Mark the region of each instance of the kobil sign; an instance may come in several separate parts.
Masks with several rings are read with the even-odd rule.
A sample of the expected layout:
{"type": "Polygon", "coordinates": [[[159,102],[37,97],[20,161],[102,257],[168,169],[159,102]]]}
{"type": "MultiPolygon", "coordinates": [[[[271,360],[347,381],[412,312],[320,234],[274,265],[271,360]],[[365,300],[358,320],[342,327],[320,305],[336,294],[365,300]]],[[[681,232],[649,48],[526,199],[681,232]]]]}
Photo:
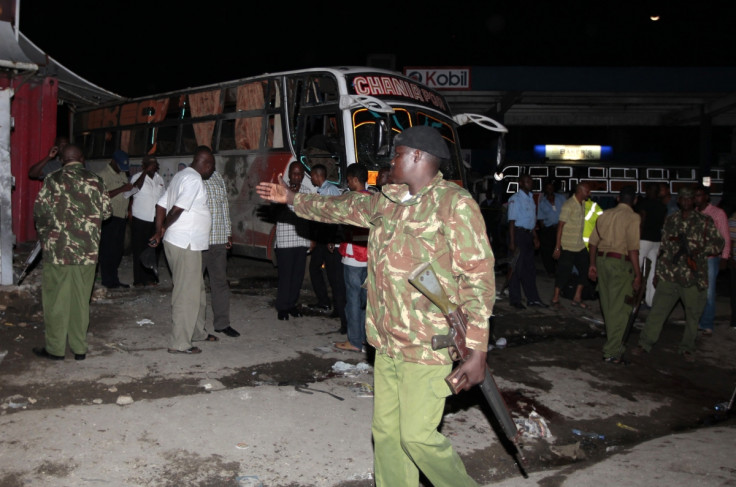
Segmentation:
{"type": "Polygon", "coordinates": [[[413,67],[408,67],[403,71],[406,76],[435,89],[442,90],[471,90],[471,68],[467,67],[451,67],[435,68],[413,67]]]}

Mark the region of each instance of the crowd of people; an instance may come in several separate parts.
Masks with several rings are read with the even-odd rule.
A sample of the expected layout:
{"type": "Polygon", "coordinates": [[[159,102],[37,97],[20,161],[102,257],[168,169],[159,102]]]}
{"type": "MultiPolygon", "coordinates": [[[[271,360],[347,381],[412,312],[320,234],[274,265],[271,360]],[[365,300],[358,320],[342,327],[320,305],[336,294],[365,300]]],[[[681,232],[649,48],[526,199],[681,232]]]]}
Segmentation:
{"type": "MultiPolygon", "coordinates": [[[[603,349],[603,361],[615,364],[626,363],[624,337],[635,302],[632,297],[643,287],[643,307],[649,311],[639,344],[631,353],[637,355],[650,351],[659,336],[663,325],[678,301],[682,301],[686,317],[686,325],[679,351],[686,361],[694,361],[695,341],[699,333],[705,337],[713,335],[717,279],[720,271],[729,268],[733,289],[736,289],[736,264],[733,243],[736,237],[736,208],[724,209],[711,204],[709,188],[701,184],[693,187],[684,186],[673,197],[666,182],[647,185],[644,196],[637,193],[634,185],[624,186],[617,196],[617,205],[605,211],[592,199],[589,185],[584,182],[577,185],[569,196],[558,192],[554,181],[544,181],[542,193],[535,199],[531,190],[532,180],[527,174],[519,177],[518,190],[508,201],[506,222],[502,221],[496,225],[508,225],[508,251],[513,257],[509,261],[509,300],[512,307],[522,310],[528,306],[547,308],[537,289],[535,255],[539,254],[545,271],[556,281],[550,303],[553,309],[562,309],[561,296],[569,299],[572,307],[587,309],[586,299],[599,299],[606,329],[606,343],[603,349]],[[522,302],[522,290],[526,300],[526,306],[522,302]]],[[[731,327],[736,328],[733,297],[731,327]]],[[[489,236],[500,232],[487,228],[489,236]]]]}
{"type": "Polygon", "coordinates": [[[129,284],[119,281],[118,270],[125,250],[126,232],[130,225],[130,245],[134,259],[133,267],[134,287],[158,285],[157,261],[161,242],[172,274],[172,323],[168,352],[193,354],[202,352],[191,343],[200,340],[217,341],[218,337],[205,331],[206,294],[204,276],[209,278],[214,331],[235,338],[240,334],[230,326],[229,291],[226,272],[227,252],[232,245],[231,222],[224,180],[215,170],[215,159],[210,149],[204,146],[197,148],[192,163],[178,172],[167,188],[158,172],[159,164],[154,156],[145,156],[141,162],[141,171],[129,177],[130,164],[128,154],[117,149],[108,164],[96,173],[86,168],[82,149],[60,137],[45,158],[30,167],[28,176],[44,181],[34,206],[34,220],[44,252],[42,292],[45,330],[45,346],[32,349],[37,356],[54,360],[64,360],[67,343],[76,360],[86,359],[90,296],[98,270],[101,284],[108,289],[129,288],[129,284]],[[149,247],[155,254],[153,265],[147,265],[141,257],[149,247]]]}
{"type": "MultiPolygon", "coordinates": [[[[455,364],[447,349],[432,349],[430,337],[447,334],[447,321],[441,310],[406,279],[421,264],[432,263],[441,287],[467,318],[465,342],[470,354],[456,366],[451,382],[464,391],[484,380],[493,306],[497,297],[493,248],[503,248],[510,256],[507,275],[509,304],[522,312],[528,307],[561,309],[563,297],[574,307],[587,309],[588,290],[595,288],[607,330],[602,359],[610,364],[625,364],[625,331],[633,302],[626,297],[644,288],[644,303],[650,310],[633,355],[649,353],[657,342],[664,322],[679,299],[684,303],[686,324],[679,350],[685,360],[693,361],[697,334],[712,336],[718,271],[730,266],[732,285],[736,284],[736,263],[731,242],[736,236],[736,216],[710,203],[708,187],[682,187],[674,198],[664,186],[651,184],[641,199],[632,186],[622,187],[615,207],[603,211],[591,198],[591,188],[582,181],[568,196],[558,192],[553,181],[545,181],[542,194],[533,195],[530,175],[520,175],[517,192],[508,200],[506,220],[490,220],[482,209],[492,206],[442,177],[441,162],[451,155],[441,135],[431,127],[411,127],[395,137],[391,167],[382,168],[373,186],[368,185],[368,168],[358,163],[346,168],[347,192],[327,180],[328,168],[318,163],[310,168],[294,160],[277,183],[261,181],[256,192],[271,205],[276,223],[275,253],[278,272],[276,316],[279,321],[302,317],[300,294],[307,269],[318,301],[310,306],[338,317],[346,340],[333,344],[339,350],[365,354],[369,347],[375,352],[373,435],[376,485],[416,485],[421,471],[434,485],[476,485],[447,438],[438,431],[447,396],[453,392],[445,381],[455,364]],[[547,305],[537,288],[537,252],[548,275],[556,281],[547,305]],[[311,185],[302,184],[308,168],[311,185]]],[[[156,157],[144,156],[141,171],[129,179],[129,156],[119,149],[99,174],[86,169],[81,148],[60,138],[45,158],[30,168],[29,177],[44,180],[33,211],[44,252],[43,301],[46,346],[33,349],[37,356],[63,361],[67,345],[77,361],[86,359],[89,300],[98,267],[102,285],[110,289],[129,287],[117,278],[126,227],[130,223],[135,287],[156,286],[158,272],[140,259],[146,251],[163,252],[172,275],[172,323],[166,350],[173,354],[200,354],[195,342],[220,340],[206,329],[206,275],[210,279],[213,331],[234,338],[241,334],[230,326],[227,256],[233,240],[226,187],[209,147],[198,146],[189,165],[180,169],[167,186],[159,175],[156,157]]]]}

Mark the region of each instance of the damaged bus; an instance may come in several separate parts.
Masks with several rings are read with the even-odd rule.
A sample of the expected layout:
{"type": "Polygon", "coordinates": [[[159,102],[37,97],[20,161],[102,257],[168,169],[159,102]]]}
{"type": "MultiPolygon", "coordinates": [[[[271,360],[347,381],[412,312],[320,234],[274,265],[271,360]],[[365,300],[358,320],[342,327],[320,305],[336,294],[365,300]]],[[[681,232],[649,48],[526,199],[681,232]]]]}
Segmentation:
{"type": "Polygon", "coordinates": [[[465,170],[458,141],[457,126],[475,123],[497,134],[500,155],[505,127],[484,115],[452,114],[443,96],[434,90],[396,72],[370,68],[344,67],[305,69],[264,75],[133,99],[77,112],[73,122],[74,141],[83,147],[88,166],[93,169],[108,163],[117,148],[129,153],[132,173],[139,168],[141,157],[149,154],[158,157],[161,177],[168,183],[179,168],[188,165],[197,146],[210,146],[215,154],[217,169],[225,180],[228,190],[234,254],[271,260],[275,224],[263,215],[264,203],[254,190],[261,180],[274,180],[294,160],[301,161],[308,176],[312,166],[320,162],[328,167],[328,179],[343,189],[346,185],[345,172],[348,165],[359,162],[368,166],[372,184],[380,167],[389,164],[393,137],[410,126],[427,125],[437,128],[449,146],[452,156],[442,169],[446,178],[465,186],[465,170]]]}

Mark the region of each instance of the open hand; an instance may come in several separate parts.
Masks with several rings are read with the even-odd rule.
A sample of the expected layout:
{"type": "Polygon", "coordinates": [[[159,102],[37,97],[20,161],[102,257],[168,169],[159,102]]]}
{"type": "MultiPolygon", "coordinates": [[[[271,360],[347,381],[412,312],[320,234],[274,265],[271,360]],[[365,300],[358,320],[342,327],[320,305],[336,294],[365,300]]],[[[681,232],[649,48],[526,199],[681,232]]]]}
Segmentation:
{"type": "Polygon", "coordinates": [[[278,174],[278,183],[264,182],[259,183],[256,189],[259,196],[263,199],[277,203],[289,203],[293,202],[294,193],[290,191],[283,178],[283,174],[278,174]]]}

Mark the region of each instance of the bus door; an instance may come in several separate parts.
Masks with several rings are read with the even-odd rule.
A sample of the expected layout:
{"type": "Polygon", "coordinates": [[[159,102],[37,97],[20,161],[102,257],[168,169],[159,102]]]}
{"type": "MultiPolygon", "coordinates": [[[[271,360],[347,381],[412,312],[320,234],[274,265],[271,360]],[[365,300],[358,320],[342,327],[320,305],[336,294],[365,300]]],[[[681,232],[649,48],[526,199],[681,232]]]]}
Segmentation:
{"type": "MultiPolygon", "coordinates": [[[[314,166],[320,164],[325,166],[327,170],[327,181],[341,187],[345,184],[344,178],[345,170],[347,164],[345,152],[345,138],[339,120],[339,114],[334,112],[302,111],[297,130],[297,158],[304,166],[309,174],[314,166]]],[[[311,185],[311,175],[308,181],[311,185]]]]}

